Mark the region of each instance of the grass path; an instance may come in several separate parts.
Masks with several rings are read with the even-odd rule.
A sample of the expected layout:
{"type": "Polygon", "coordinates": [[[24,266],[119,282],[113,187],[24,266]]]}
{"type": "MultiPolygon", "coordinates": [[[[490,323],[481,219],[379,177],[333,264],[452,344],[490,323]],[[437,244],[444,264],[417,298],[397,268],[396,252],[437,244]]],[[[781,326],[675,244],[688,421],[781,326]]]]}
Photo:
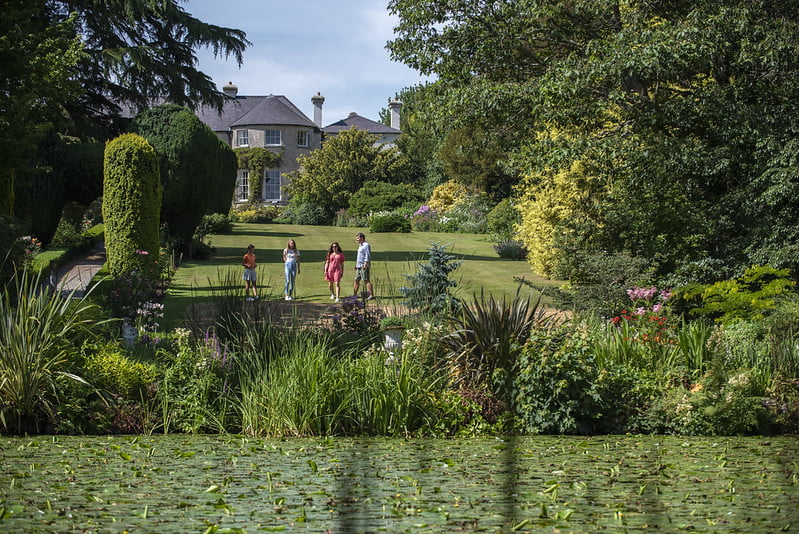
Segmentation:
{"type": "Polygon", "coordinates": [[[376,295],[383,301],[399,302],[401,298],[400,287],[406,283],[405,275],[415,273],[419,263],[427,262],[427,250],[432,242],[448,245],[447,250],[464,261],[453,277],[457,282],[456,294],[461,297],[479,294],[481,290],[498,298],[513,295],[517,288],[514,278],[521,277],[543,284],[555,284],[534,275],[526,262],[509,260],[498,257],[488,236],[469,234],[452,234],[427,232],[370,234],[367,229],[315,226],[240,223],[235,225],[233,234],[210,236],[210,242],[218,251],[210,260],[185,262],[177,271],[165,302],[165,327],[179,326],[187,304],[210,300],[212,289],[232,280],[242,285],[240,260],[248,244],[255,244],[258,264],[259,295],[263,298],[274,299],[283,296],[283,274],[282,251],[289,239],[295,239],[301,254],[301,271],[297,278],[297,297],[300,302],[329,302],[329,292],[323,276],[324,258],[331,242],[338,241],[346,256],[344,276],[342,280],[342,295],[351,294],[354,277],[354,263],[357,247],[354,237],[358,231],[364,231],[371,246],[373,259],[372,276],[376,295]]]}

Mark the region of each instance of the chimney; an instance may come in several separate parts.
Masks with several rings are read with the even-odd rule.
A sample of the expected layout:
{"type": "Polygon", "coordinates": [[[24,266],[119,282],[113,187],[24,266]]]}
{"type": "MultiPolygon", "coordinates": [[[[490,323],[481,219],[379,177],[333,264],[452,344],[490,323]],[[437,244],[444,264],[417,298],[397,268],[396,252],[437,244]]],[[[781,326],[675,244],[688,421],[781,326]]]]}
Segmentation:
{"type": "Polygon", "coordinates": [[[322,128],[322,106],[324,103],[325,99],[318,91],[316,95],[312,96],[311,101],[314,107],[314,116],[313,120],[317,127],[322,128]]]}
{"type": "Polygon", "coordinates": [[[390,112],[390,126],[395,129],[400,130],[400,110],[402,106],[402,102],[395,98],[390,101],[388,105],[390,112]]]}
{"type": "Polygon", "coordinates": [[[230,81],[222,87],[223,93],[228,97],[232,98],[236,98],[238,91],[237,86],[233,85],[232,81],[230,81]]]}

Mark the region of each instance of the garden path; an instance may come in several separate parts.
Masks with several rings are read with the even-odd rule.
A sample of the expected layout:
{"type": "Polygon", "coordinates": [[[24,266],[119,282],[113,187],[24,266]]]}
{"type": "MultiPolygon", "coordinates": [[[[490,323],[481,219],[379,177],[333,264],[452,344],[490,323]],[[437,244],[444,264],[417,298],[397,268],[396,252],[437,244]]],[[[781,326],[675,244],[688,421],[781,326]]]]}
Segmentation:
{"type": "Polygon", "coordinates": [[[63,296],[67,296],[74,291],[74,296],[79,297],[84,295],[91,280],[104,264],[106,260],[106,253],[104,243],[101,242],[86,254],[73,260],[58,268],[52,273],[50,282],[52,286],[58,288],[63,296]]]}

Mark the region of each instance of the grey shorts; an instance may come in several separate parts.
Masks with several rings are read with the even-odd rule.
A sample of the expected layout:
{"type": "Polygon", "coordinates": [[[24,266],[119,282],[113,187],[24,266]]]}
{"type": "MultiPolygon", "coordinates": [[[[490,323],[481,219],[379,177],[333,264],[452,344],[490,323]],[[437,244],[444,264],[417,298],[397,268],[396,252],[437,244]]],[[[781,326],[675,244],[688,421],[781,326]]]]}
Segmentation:
{"type": "Polygon", "coordinates": [[[365,282],[370,281],[370,268],[368,267],[365,268],[361,267],[356,269],[355,280],[361,280],[365,282]]]}
{"type": "Polygon", "coordinates": [[[255,282],[256,280],[256,269],[244,268],[243,280],[248,281],[255,282]]]}

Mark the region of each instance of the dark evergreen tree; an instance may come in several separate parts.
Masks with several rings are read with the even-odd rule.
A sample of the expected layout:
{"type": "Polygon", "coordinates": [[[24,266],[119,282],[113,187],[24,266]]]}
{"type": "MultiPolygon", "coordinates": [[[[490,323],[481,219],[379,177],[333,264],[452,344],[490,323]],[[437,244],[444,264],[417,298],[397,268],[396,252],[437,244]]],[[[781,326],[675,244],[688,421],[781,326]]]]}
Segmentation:
{"type": "Polygon", "coordinates": [[[234,177],[219,175],[222,159],[230,150],[221,143],[216,135],[187,108],[171,104],[165,104],[144,111],[136,117],[133,129],[147,140],[158,153],[163,191],[163,202],[161,206],[161,222],[167,226],[170,239],[179,250],[189,251],[195,230],[212,204],[212,197],[221,194],[220,182],[224,181],[228,186],[234,177]]]}

